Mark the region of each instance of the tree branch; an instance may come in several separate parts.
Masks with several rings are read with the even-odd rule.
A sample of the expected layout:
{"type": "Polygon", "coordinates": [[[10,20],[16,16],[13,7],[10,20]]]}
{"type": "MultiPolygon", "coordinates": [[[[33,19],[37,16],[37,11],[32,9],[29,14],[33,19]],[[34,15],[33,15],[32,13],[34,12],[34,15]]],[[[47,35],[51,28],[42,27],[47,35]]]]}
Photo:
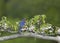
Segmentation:
{"type": "Polygon", "coordinates": [[[51,40],[57,41],[57,37],[47,36],[40,35],[33,33],[24,33],[26,34],[23,33],[21,34],[15,34],[13,35],[0,37],[0,41],[2,41],[15,38],[22,37],[34,37],[42,39],[51,40]]]}

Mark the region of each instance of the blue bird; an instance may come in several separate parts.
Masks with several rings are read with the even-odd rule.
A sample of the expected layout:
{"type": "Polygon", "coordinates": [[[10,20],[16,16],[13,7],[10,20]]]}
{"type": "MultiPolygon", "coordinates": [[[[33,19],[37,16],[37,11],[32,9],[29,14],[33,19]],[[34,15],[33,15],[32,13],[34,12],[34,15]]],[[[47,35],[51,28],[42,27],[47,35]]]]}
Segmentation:
{"type": "Polygon", "coordinates": [[[25,23],[26,20],[24,19],[23,18],[19,24],[19,32],[23,32],[20,30],[24,27],[25,23]]]}

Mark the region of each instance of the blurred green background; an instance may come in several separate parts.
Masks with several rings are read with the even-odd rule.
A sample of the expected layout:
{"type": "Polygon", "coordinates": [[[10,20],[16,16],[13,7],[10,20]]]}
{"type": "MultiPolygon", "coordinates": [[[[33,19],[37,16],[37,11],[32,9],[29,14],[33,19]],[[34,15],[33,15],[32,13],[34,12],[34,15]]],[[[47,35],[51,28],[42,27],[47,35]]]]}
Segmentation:
{"type": "MultiPolygon", "coordinates": [[[[15,19],[18,18],[20,19],[24,17],[33,17],[34,15],[38,15],[39,14],[41,15],[41,14],[45,14],[47,16],[47,19],[46,22],[53,24],[53,25],[60,26],[60,0],[0,0],[0,17],[5,16],[9,17],[9,18],[13,18],[15,19]]],[[[34,38],[31,38],[28,40],[28,38],[21,38],[21,39],[19,39],[18,38],[11,41],[10,39],[9,41],[6,41],[6,43],[9,43],[10,42],[10,43],[14,43],[14,40],[17,40],[17,43],[20,43],[20,42],[22,43],[25,43],[26,42],[26,43],[40,43],[41,42],[40,39],[37,39],[37,40],[33,40],[34,38]],[[13,41],[13,42],[12,42],[13,41]],[[21,41],[22,41],[22,42],[21,41]],[[36,42],[35,41],[36,41],[36,42]]],[[[49,41],[50,43],[54,43],[49,41]]],[[[43,40],[44,43],[46,42],[43,40]]],[[[47,41],[46,43],[48,43],[47,41]]],[[[16,42],[16,41],[15,41],[16,42]]],[[[1,42],[2,43],[2,42],[1,42]]],[[[4,42],[5,43],[5,42],[4,42]]]]}
{"type": "Polygon", "coordinates": [[[57,43],[57,42],[49,40],[38,39],[32,38],[23,37],[25,38],[20,37],[22,38],[18,38],[6,41],[0,42],[1,43],[57,43]]]}

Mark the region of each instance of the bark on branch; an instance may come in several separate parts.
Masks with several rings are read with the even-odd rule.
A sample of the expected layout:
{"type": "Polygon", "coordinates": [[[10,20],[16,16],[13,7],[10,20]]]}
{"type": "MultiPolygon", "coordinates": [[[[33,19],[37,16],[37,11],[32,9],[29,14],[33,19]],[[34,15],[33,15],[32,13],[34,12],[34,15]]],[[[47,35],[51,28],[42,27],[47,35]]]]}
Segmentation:
{"type": "MultiPolygon", "coordinates": [[[[42,39],[51,40],[57,41],[58,37],[46,36],[41,35],[33,33],[24,33],[26,34],[22,33],[24,34],[15,34],[13,35],[0,37],[0,41],[2,41],[15,38],[20,37],[34,37],[42,39]]],[[[60,40],[60,39],[59,38],[59,40],[60,40]]]]}

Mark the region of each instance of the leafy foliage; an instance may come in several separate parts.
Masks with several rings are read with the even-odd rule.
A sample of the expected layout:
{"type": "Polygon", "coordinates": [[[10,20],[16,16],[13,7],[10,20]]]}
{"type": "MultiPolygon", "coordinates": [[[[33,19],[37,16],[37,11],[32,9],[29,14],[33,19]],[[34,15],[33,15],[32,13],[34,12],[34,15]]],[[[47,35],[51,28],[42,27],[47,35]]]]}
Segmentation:
{"type": "MultiPolygon", "coordinates": [[[[38,33],[41,34],[48,34],[46,35],[51,34],[56,34],[57,29],[53,27],[53,25],[45,22],[46,16],[44,15],[35,15],[33,18],[29,19],[26,20],[25,25],[23,28],[25,28],[26,25],[29,30],[30,26],[30,25],[34,26],[34,27],[33,31],[38,33]]],[[[16,19],[11,19],[4,16],[3,15],[1,22],[0,20],[1,25],[3,28],[4,29],[9,30],[9,28],[11,32],[13,30],[14,31],[18,31],[19,29],[19,22],[22,20],[16,19]],[[5,26],[5,24],[6,24],[6,25],[5,26]]],[[[28,31],[28,30],[27,29],[27,31],[28,31]]]]}

